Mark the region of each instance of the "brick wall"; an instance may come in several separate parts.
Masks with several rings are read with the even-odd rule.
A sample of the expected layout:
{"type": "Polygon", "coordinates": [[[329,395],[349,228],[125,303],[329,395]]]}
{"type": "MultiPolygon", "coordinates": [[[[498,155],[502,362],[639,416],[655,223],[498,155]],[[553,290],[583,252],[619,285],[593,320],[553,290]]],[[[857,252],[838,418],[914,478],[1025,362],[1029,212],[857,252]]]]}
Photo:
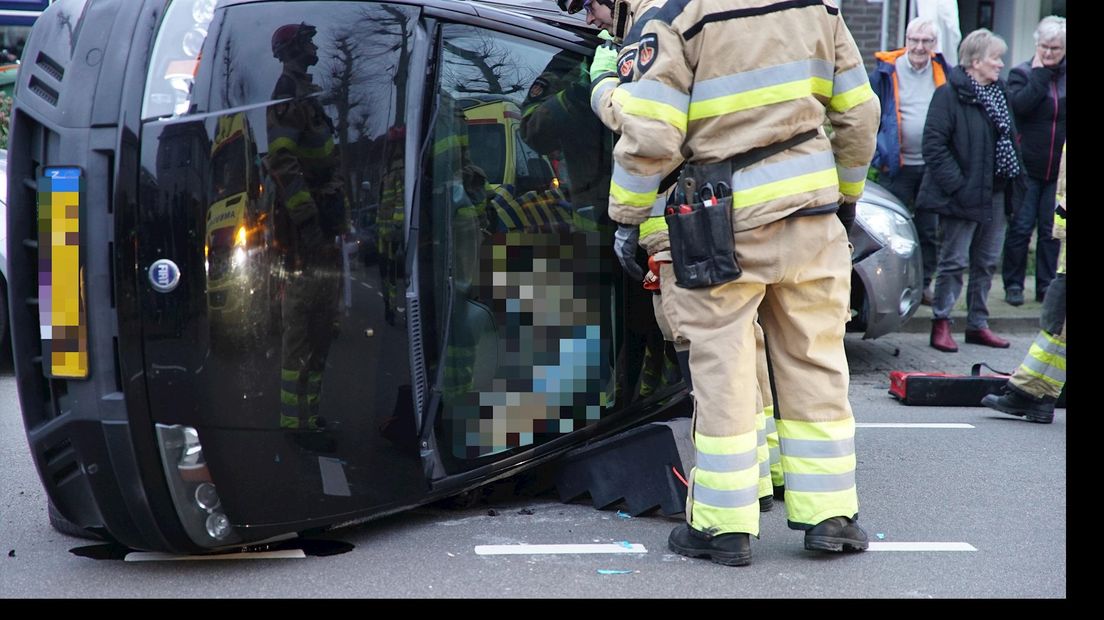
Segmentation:
{"type": "Polygon", "coordinates": [[[897,40],[898,12],[903,4],[904,0],[883,0],[877,3],[866,0],[842,0],[840,4],[844,18],[863,56],[868,71],[874,67],[873,53],[881,49],[881,32],[883,3],[888,3],[889,16],[888,49],[894,49],[904,44],[897,40]]]}

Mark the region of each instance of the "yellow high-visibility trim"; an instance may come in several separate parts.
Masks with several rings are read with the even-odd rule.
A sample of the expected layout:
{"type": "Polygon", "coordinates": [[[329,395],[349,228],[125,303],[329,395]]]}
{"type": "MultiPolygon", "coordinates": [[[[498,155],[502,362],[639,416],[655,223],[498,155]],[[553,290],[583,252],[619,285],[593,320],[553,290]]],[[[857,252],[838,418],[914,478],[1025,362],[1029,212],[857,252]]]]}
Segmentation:
{"type": "Polygon", "coordinates": [[[717,490],[738,490],[758,486],[759,474],[759,465],[756,461],[751,467],[735,472],[715,472],[703,470],[696,466],[694,480],[696,485],[700,485],[717,490]]]}
{"type": "Polygon", "coordinates": [[[640,224],[639,231],[639,236],[641,240],[645,239],[651,235],[663,232],[668,230],[668,226],[664,217],[650,217],[640,224]]]}
{"type": "Polygon", "coordinates": [[[687,114],[671,105],[634,97],[622,89],[618,89],[617,93],[625,92],[622,103],[622,113],[660,120],[685,133],[687,128],[687,114]]]}
{"type": "Polygon", "coordinates": [[[757,445],[757,434],[755,431],[734,436],[714,437],[695,433],[693,438],[695,448],[701,453],[716,455],[727,455],[744,453],[756,449],[757,445]]]}
{"type": "Polygon", "coordinates": [[[833,88],[832,81],[817,77],[811,78],[755,89],[739,93],[697,102],[690,102],[688,118],[692,121],[754,108],[798,99],[816,94],[831,98],[833,88]]]}
{"type": "Polygon", "coordinates": [[[286,137],[280,137],[270,141],[269,146],[269,153],[275,153],[281,150],[285,150],[294,151],[296,144],[293,139],[286,137]]]}
{"type": "Polygon", "coordinates": [[[856,457],[853,453],[847,456],[837,457],[795,457],[782,454],[781,459],[783,470],[803,474],[842,474],[853,472],[856,468],[856,457]]]}
{"type": "Polygon", "coordinates": [[[839,183],[840,191],[843,194],[847,196],[861,196],[864,190],[865,180],[856,182],[846,182],[841,180],[839,183]]]}
{"type": "Polygon", "coordinates": [[[615,182],[611,181],[610,188],[610,196],[615,202],[630,206],[650,209],[657,195],[658,188],[648,193],[643,193],[633,192],[620,186],[615,182]]]}
{"type": "Polygon", "coordinates": [[[713,529],[716,534],[743,532],[757,537],[759,533],[759,510],[758,503],[736,509],[714,507],[695,500],[692,506],[692,521],[691,526],[701,531],[713,529]]]}
{"type": "Polygon", "coordinates": [[[865,83],[857,87],[831,97],[829,106],[833,111],[840,112],[844,112],[876,96],[868,83],[865,83]]]}
{"type": "Polygon", "coordinates": [[[764,203],[775,199],[834,186],[838,186],[838,176],[834,169],[825,170],[768,183],[750,189],[733,192],[733,208],[741,208],[764,203]]]}
{"type": "Polygon", "coordinates": [[[858,512],[857,492],[855,487],[841,491],[829,492],[805,492],[793,491],[787,486],[785,501],[787,516],[788,520],[797,523],[815,525],[832,516],[852,516],[858,512]]]}
{"type": "Polygon", "coordinates": [[[854,418],[848,418],[843,420],[820,422],[813,422],[781,419],[775,420],[781,437],[799,439],[807,439],[829,441],[836,441],[850,438],[854,436],[854,418]]]}
{"type": "Polygon", "coordinates": [[[1065,382],[1053,378],[1024,366],[1020,366],[1019,370],[1029,375],[1034,378],[1042,381],[1056,387],[1056,388],[1060,389],[1065,386],[1065,382]]]}

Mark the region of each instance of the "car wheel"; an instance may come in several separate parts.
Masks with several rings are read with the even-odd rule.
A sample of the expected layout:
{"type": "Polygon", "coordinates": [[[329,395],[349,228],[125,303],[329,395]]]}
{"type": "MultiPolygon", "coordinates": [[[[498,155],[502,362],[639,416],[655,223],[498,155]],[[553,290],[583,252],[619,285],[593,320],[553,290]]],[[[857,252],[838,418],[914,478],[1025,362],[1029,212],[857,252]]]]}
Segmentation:
{"type": "Polygon", "coordinates": [[[48,516],[50,524],[57,532],[69,536],[89,540],[103,540],[101,537],[75,524],[64,517],[57,509],[53,502],[48,500],[48,516]]]}

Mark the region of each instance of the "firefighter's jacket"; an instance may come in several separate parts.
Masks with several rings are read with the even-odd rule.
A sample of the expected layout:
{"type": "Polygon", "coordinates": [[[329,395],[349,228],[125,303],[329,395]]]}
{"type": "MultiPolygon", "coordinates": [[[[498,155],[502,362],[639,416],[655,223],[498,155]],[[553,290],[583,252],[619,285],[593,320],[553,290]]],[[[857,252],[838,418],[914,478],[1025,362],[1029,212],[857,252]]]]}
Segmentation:
{"type": "MultiPolygon", "coordinates": [[[[732,181],[734,231],[756,228],[808,208],[831,212],[840,201],[854,202],[861,196],[868,166],[874,152],[880,107],[872,91],[859,52],[836,6],[822,0],[801,0],[771,5],[743,0],[630,0],[634,20],[618,59],[617,72],[599,76],[592,85],[591,106],[607,126],[621,134],[614,151],[615,164],[610,189],[610,217],[624,224],[642,224],[654,210],[660,181],[683,161],[711,164],[815,130],[818,136],[734,173],[732,181]],[[834,130],[831,141],[821,128],[826,114],[834,130]]],[[[641,228],[642,246],[649,231],[641,228]]]]}
{"type": "Polygon", "coordinates": [[[291,99],[269,107],[267,114],[269,147],[266,162],[270,175],[276,180],[280,197],[293,224],[298,228],[317,216],[325,234],[334,234],[344,232],[347,219],[344,215],[339,153],[335,145],[333,125],[315,94],[322,89],[311,81],[309,74],[285,68],[273,92],[273,100],[291,99]]]}

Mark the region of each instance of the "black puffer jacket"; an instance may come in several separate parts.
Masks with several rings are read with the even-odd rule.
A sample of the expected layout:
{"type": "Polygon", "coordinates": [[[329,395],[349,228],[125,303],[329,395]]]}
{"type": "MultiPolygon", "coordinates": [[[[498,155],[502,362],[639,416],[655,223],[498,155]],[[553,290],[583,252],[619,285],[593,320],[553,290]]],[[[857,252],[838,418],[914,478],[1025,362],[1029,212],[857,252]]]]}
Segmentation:
{"type": "Polygon", "coordinates": [[[1057,177],[1062,147],[1066,134],[1066,60],[1064,59],[1053,68],[1041,67],[1032,69],[1030,61],[1018,65],[1010,73],[1008,80],[1009,101],[1021,136],[1020,145],[1027,174],[1034,178],[1053,182],[1057,177]]]}
{"type": "Polygon", "coordinates": [[[930,104],[923,134],[922,150],[926,168],[917,199],[917,208],[931,210],[937,213],[980,222],[988,222],[997,212],[992,205],[997,130],[975,93],[972,83],[960,64],[951,70],[947,83],[936,90],[930,104]]]}

